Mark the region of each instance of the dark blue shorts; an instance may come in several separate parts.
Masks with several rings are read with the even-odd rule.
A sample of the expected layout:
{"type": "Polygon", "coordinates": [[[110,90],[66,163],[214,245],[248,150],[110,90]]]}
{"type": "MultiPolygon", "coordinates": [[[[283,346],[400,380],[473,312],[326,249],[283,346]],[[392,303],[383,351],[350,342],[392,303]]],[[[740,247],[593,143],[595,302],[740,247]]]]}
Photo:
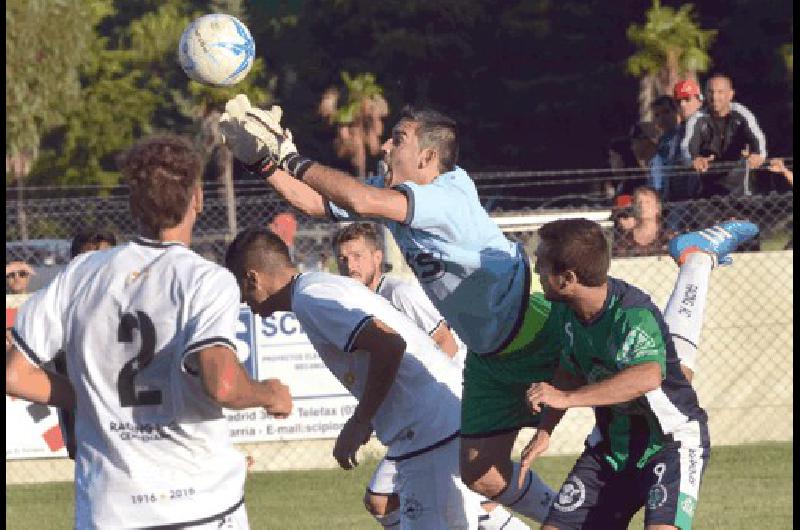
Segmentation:
{"type": "Polygon", "coordinates": [[[564,530],[569,529],[626,530],[631,519],[641,507],[645,505],[645,524],[659,524],[672,525],[684,530],[691,529],[694,512],[696,507],[701,479],[710,455],[709,447],[666,447],[653,456],[642,469],[634,467],[616,472],[599,453],[588,447],[581,455],[562,486],[545,523],[564,530]]]}

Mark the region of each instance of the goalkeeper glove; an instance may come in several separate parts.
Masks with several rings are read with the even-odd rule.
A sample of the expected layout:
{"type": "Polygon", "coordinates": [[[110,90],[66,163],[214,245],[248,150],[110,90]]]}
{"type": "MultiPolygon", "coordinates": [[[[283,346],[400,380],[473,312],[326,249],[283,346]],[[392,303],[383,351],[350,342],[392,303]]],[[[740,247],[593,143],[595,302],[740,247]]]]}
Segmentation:
{"type": "Polygon", "coordinates": [[[299,154],[295,145],[290,130],[281,128],[282,109],[278,106],[274,106],[268,111],[251,106],[246,95],[240,94],[226,103],[225,111],[220,118],[219,123],[224,142],[231,150],[235,157],[251,171],[269,177],[279,166],[296,178],[302,178],[303,174],[313,162],[299,154]]]}

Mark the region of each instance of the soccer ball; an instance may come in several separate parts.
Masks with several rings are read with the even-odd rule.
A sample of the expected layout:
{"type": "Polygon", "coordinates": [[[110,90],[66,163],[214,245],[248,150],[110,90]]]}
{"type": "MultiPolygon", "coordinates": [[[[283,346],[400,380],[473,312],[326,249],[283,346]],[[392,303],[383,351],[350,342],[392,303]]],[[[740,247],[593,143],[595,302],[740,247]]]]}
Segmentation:
{"type": "Polygon", "coordinates": [[[251,34],[245,25],[233,16],[222,14],[210,14],[199,17],[189,24],[182,34],[178,49],[179,62],[185,73],[193,80],[210,86],[228,86],[236,84],[244,78],[251,68],[255,57],[255,46],[251,34]]]}

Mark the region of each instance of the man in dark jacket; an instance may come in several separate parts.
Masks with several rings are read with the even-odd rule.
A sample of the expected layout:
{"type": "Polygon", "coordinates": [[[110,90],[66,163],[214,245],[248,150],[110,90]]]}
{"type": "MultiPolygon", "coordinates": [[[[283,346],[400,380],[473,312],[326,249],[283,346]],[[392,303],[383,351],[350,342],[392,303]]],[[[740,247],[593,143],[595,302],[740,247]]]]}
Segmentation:
{"type": "MultiPolygon", "coordinates": [[[[690,163],[695,170],[701,173],[708,171],[710,162],[738,162],[744,157],[747,170],[759,167],[767,157],[765,137],[752,113],[746,107],[733,101],[734,92],[730,78],[724,75],[718,74],[710,77],[706,84],[707,105],[694,114],[687,122],[685,135],[681,144],[681,152],[685,162],[690,163]]],[[[713,179],[705,179],[703,184],[705,196],[721,194],[737,194],[744,189],[746,172],[734,170],[713,179]]]]}

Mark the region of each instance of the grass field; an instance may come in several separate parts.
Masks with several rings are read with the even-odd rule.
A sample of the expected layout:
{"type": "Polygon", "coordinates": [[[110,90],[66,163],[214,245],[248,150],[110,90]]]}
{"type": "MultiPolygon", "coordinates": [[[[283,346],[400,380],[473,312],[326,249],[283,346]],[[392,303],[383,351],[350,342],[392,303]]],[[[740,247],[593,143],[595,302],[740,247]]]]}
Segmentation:
{"type": "MultiPolygon", "coordinates": [[[[792,496],[793,490],[792,477],[793,448],[791,443],[772,443],[746,446],[715,447],[701,489],[694,528],[702,530],[736,530],[740,529],[783,530],[792,528],[793,510],[792,496]]],[[[352,472],[335,470],[254,473],[247,478],[246,501],[252,530],[271,529],[374,529],[379,527],[362,509],[361,500],[364,487],[374,468],[375,461],[367,461],[352,472]]],[[[71,483],[53,483],[40,485],[6,486],[6,528],[12,530],[35,530],[72,529],[73,493],[71,483]]],[[[551,486],[558,487],[575,460],[575,456],[542,458],[536,465],[536,469],[551,486]]],[[[642,528],[643,517],[640,512],[631,524],[630,528],[642,528]]],[[[539,527],[531,522],[533,528],[539,527]]]]}

